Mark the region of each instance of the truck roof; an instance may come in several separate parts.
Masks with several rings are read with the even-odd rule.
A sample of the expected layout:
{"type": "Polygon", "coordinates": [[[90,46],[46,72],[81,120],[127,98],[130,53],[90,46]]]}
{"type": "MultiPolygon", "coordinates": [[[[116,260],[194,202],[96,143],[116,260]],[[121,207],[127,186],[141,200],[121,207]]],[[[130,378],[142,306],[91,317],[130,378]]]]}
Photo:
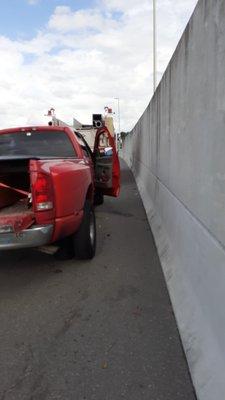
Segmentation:
{"type": "Polygon", "coordinates": [[[68,127],[56,126],[52,126],[46,125],[48,126],[28,126],[24,127],[6,128],[0,130],[0,134],[8,133],[11,132],[11,133],[21,131],[19,132],[36,131],[41,131],[45,130],[52,131],[64,131],[67,129],[72,129],[68,127]]]}

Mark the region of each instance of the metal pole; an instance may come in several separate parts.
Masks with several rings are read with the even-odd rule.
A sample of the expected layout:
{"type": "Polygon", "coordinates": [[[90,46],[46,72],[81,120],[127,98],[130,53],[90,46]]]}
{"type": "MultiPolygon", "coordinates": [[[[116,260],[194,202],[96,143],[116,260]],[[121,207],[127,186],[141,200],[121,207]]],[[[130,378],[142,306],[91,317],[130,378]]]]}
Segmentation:
{"type": "Polygon", "coordinates": [[[153,92],[155,92],[157,84],[157,35],[156,16],[156,0],[153,0],[153,92]]]}

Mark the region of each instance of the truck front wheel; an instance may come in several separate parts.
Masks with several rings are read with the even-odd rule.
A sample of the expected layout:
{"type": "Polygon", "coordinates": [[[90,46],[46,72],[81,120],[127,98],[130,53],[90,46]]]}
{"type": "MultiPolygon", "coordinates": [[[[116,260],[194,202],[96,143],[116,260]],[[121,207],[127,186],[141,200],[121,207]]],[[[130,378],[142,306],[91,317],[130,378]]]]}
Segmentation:
{"type": "Polygon", "coordinates": [[[86,200],[84,207],[84,212],[83,219],[80,226],[78,231],[74,234],[72,239],[76,258],[81,259],[91,259],[95,256],[96,246],[96,226],[95,215],[93,207],[90,201],[86,200]]]}

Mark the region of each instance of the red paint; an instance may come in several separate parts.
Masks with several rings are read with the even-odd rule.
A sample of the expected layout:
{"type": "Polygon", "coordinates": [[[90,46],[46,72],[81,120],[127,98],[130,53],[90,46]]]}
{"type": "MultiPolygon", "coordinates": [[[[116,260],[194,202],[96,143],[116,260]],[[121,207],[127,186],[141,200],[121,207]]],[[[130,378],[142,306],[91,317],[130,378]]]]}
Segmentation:
{"type": "MultiPolygon", "coordinates": [[[[43,225],[54,224],[54,232],[51,242],[61,239],[72,234],[77,231],[82,220],[84,203],[87,197],[93,201],[93,197],[95,188],[94,177],[94,165],[92,160],[85,155],[72,129],[65,127],[46,126],[48,127],[33,127],[17,128],[0,130],[0,136],[9,133],[13,133],[20,134],[20,132],[39,131],[49,131],[47,132],[61,131],[65,132],[70,140],[74,149],[74,154],[78,154],[76,158],[66,159],[48,159],[42,160],[30,159],[29,164],[29,170],[32,198],[32,209],[28,209],[18,216],[13,214],[1,216],[1,209],[0,212],[0,226],[6,224],[6,221],[14,227],[15,233],[27,228],[32,224],[43,225]]],[[[114,141],[106,127],[102,127],[96,132],[95,150],[97,145],[99,136],[103,133],[108,137],[110,145],[113,149],[113,165],[112,188],[102,189],[103,194],[115,197],[119,195],[120,187],[120,168],[118,156],[116,152],[114,141]]],[[[28,196],[28,192],[4,186],[12,190],[24,197],[28,196]]]]}
{"type": "Polygon", "coordinates": [[[116,151],[115,143],[114,139],[111,135],[107,127],[102,127],[97,131],[95,140],[94,151],[96,151],[98,147],[98,144],[99,138],[102,133],[106,135],[108,137],[109,143],[113,150],[113,170],[112,183],[112,187],[111,189],[105,188],[107,189],[102,189],[104,195],[106,195],[114,197],[118,197],[120,192],[120,165],[118,155],[116,151]]]}

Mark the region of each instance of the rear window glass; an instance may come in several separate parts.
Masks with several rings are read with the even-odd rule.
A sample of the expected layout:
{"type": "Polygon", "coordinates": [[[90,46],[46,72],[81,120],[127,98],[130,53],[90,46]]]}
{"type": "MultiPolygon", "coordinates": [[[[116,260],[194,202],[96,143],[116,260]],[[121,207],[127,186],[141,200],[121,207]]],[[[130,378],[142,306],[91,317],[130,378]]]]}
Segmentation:
{"type": "Polygon", "coordinates": [[[65,132],[61,131],[31,131],[29,132],[18,132],[12,133],[0,134],[0,156],[11,156],[15,155],[20,156],[30,156],[44,158],[52,158],[50,157],[60,158],[77,157],[77,155],[71,141],[70,140],[65,132]]]}

